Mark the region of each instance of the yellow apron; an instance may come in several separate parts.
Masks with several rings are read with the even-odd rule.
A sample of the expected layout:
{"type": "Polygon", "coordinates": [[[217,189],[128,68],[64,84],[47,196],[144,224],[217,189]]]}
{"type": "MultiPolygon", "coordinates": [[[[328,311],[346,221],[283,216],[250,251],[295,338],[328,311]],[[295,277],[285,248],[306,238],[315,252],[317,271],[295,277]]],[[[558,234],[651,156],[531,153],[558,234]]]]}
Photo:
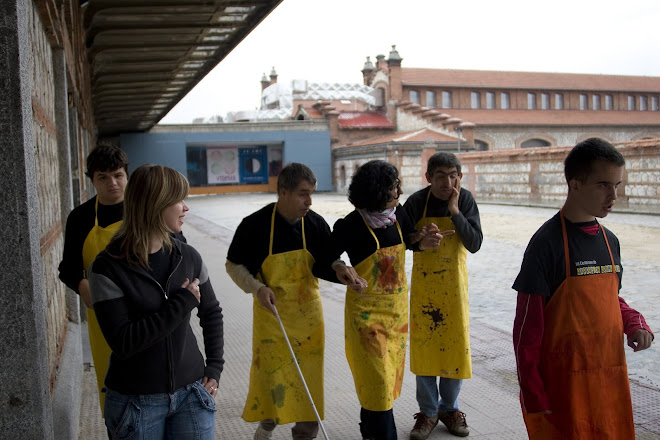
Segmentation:
{"type": "MultiPolygon", "coordinates": [[[[104,411],[105,392],[104,391],[104,379],[107,372],[111,351],[101,331],[93,309],[87,309],[88,332],[92,356],[97,379],[97,383],[99,391],[99,398],[102,415],[104,411]]],[[[98,209],[98,198],[97,196],[95,208],[95,224],[88,234],[84,242],[82,251],[83,263],[85,269],[85,273],[87,273],[91,264],[99,253],[104,250],[114,234],[120,227],[122,221],[116,222],[103,228],[98,225],[97,211],[98,209]]]]}
{"type": "MultiPolygon", "coordinates": [[[[471,378],[471,356],[469,338],[469,315],[468,276],[466,260],[467,253],[457,233],[443,238],[438,248],[414,253],[411,283],[411,299],[410,360],[411,370],[414,374],[424,376],[435,376],[459,379],[471,378]]],[[[429,223],[435,223],[440,231],[456,229],[450,217],[426,217],[428,202],[431,193],[429,189],[423,215],[415,227],[419,230],[429,223]]]]}
{"type": "MultiPolygon", "coordinates": [[[[276,209],[276,204],[273,209],[268,256],[262,264],[259,279],[274,292],[278,311],[320,417],[324,419],[324,388],[323,379],[324,357],[324,319],[317,278],[312,274],[313,256],[307,251],[303,217],[302,222],[303,249],[273,255],[274,224],[276,209]]],[[[253,356],[250,374],[249,390],[242,418],[249,422],[273,419],[279,424],[317,420],[290,354],[276,318],[270,311],[260,305],[255,296],[253,306],[253,356]]]]}
{"type": "Polygon", "coordinates": [[[397,223],[401,244],[380,249],[378,240],[370,226],[366,225],[376,241],[378,250],[354,267],[358,275],[367,280],[369,286],[360,294],[348,287],[345,308],[345,346],[347,359],[353,375],[356,391],[362,408],[373,411],[385,411],[391,409],[395,400],[400,394],[405,366],[405,357],[408,329],[408,317],[407,282],[405,270],[405,247],[399,224],[397,223]]]}

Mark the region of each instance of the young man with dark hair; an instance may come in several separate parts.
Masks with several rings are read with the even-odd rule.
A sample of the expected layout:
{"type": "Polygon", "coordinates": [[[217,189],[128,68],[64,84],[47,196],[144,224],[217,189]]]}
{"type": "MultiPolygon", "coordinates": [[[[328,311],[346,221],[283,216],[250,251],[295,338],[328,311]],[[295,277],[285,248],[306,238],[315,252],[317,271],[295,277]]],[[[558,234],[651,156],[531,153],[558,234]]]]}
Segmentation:
{"type": "Polygon", "coordinates": [[[62,261],[59,266],[59,279],[80,296],[87,309],[87,315],[90,344],[99,391],[100,402],[102,412],[104,407],[104,380],[111,352],[101,332],[92,307],[87,272],[96,255],[104,249],[121,223],[123,215],[124,190],[128,180],[128,160],[126,155],[119,147],[99,145],[87,156],[87,174],[98,194],[72,210],[67,218],[62,261]]]}
{"type": "Polygon", "coordinates": [[[628,345],[636,352],[648,348],[654,338],[642,315],[627,305],[619,295],[622,273],[619,242],[616,236],[596,221],[610,213],[617,197],[617,189],[622,182],[625,162],[620,152],[609,143],[597,138],[590,138],[576,145],[566,157],[564,165],[568,194],[562,209],[535,233],[526,249],[520,272],[513,285],[518,294],[513,340],[521,391],[520,400],[529,438],[533,440],[557,439],[570,440],[635,439],[632,407],[622,335],[627,334],[628,345]]]}
{"type": "Polygon", "coordinates": [[[254,440],[268,440],[277,424],[295,423],[292,432],[293,439],[316,439],[319,426],[280,329],[275,312],[280,316],[321,419],[324,412],[323,376],[324,354],[324,321],[317,277],[358,287],[362,282],[353,269],[338,261],[331,264],[325,264],[325,253],[329,244],[330,228],[322,217],[311,210],[312,196],[316,188],[316,178],[311,169],[300,163],[292,163],[283,168],[278,178],[278,200],[244,218],[236,230],[227,255],[226,270],[234,282],[244,291],[254,295],[253,316],[253,354],[248,395],[242,417],[247,422],[260,422],[254,435],[254,440]]]}
{"type": "Polygon", "coordinates": [[[475,199],[469,191],[461,187],[462,170],[459,159],[453,153],[439,152],[428,158],[426,178],[430,185],[412,194],[403,206],[418,230],[430,226],[443,237],[437,248],[414,253],[410,295],[410,369],[416,376],[417,389],[416,394],[420,410],[415,416],[416,422],[410,434],[412,440],[422,440],[428,437],[440,420],[452,435],[468,437],[469,431],[464,413],[459,410],[458,397],[463,379],[471,378],[471,357],[469,339],[469,307],[468,294],[467,251],[474,253],[480,249],[483,239],[478,208],[475,199]]]}

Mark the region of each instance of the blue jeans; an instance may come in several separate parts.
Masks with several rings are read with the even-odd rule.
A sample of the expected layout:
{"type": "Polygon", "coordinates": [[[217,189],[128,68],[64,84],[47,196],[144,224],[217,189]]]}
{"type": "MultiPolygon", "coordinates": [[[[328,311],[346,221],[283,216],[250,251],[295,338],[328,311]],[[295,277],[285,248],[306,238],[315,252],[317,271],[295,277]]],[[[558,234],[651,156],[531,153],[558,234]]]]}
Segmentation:
{"type": "Polygon", "coordinates": [[[105,423],[112,440],[123,440],[127,439],[142,440],[194,440],[214,440],[215,410],[215,400],[205,389],[199,380],[184,387],[175,390],[172,394],[166,393],[139,395],[126,395],[107,389],[105,404],[105,423]]]}
{"type": "Polygon", "coordinates": [[[436,416],[439,410],[445,412],[458,410],[458,397],[462,384],[462,379],[455,379],[442,377],[428,376],[416,376],[416,396],[421,412],[430,417],[436,416]]]}

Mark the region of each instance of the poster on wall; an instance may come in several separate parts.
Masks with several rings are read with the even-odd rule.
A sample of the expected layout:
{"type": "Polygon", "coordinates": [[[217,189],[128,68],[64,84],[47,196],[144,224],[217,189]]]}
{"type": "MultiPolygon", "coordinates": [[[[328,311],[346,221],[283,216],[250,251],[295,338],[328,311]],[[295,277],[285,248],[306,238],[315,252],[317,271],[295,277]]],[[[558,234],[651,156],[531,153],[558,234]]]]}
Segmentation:
{"type": "Polygon", "coordinates": [[[278,176],[282,168],[283,162],[282,151],[282,147],[269,147],[268,150],[268,156],[269,176],[274,177],[278,176]]]}
{"type": "Polygon", "coordinates": [[[239,161],[238,148],[234,147],[207,147],[207,164],[208,184],[214,184],[239,183],[239,169],[238,171],[239,161]]]}
{"type": "Polygon", "coordinates": [[[267,150],[265,146],[259,146],[255,147],[243,148],[239,149],[240,167],[240,179],[241,183],[268,183],[268,177],[267,150]]]}

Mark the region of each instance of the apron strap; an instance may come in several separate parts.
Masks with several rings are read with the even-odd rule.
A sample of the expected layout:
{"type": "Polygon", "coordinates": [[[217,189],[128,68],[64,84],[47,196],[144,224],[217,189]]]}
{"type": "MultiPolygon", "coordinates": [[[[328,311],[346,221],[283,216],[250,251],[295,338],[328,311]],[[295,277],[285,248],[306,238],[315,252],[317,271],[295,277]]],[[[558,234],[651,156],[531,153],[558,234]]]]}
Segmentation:
{"type": "MultiPolygon", "coordinates": [[[[366,226],[376,242],[377,246],[377,250],[380,250],[380,244],[373,230],[368,223],[364,217],[365,216],[361,216],[366,226]]],[[[401,244],[405,244],[403,238],[401,229],[400,225],[398,221],[395,222],[401,240],[401,244]]]]}
{"type": "Polygon", "coordinates": [[[426,199],[422,216],[422,218],[426,217],[427,212],[428,202],[430,198],[431,192],[431,187],[429,184],[429,192],[428,190],[426,199]]]}
{"type": "Polygon", "coordinates": [[[95,226],[98,227],[98,195],[96,196],[95,205],[95,226]]]}
{"type": "Polygon", "coordinates": [[[274,205],[272,214],[271,219],[270,237],[269,242],[269,256],[272,255],[273,242],[274,234],[274,223],[276,211],[277,203],[277,201],[274,205]]]}
{"type": "MultiPolygon", "coordinates": [[[[274,225],[277,203],[277,201],[274,205],[273,212],[271,218],[270,238],[269,243],[269,256],[273,255],[272,248],[273,250],[274,230],[274,225]]],[[[305,217],[301,218],[302,235],[303,249],[306,250],[306,241],[304,225],[304,218],[305,217]]]]}
{"type": "MultiPolygon", "coordinates": [[[[563,211],[563,208],[560,212],[560,216],[562,228],[562,233],[564,242],[564,246],[566,273],[566,278],[570,277],[570,272],[569,251],[567,233],[563,211]]],[[[612,253],[611,248],[604,229],[602,225],[596,220],[600,230],[602,231],[608,251],[612,265],[612,273],[616,274],[615,264],[612,253]]]]}
{"type": "Polygon", "coordinates": [[[375,234],[372,229],[369,225],[366,219],[361,215],[366,226],[376,242],[377,246],[377,250],[381,249],[380,248],[380,245],[378,240],[375,234]]]}
{"type": "Polygon", "coordinates": [[[562,229],[563,243],[564,245],[565,263],[566,278],[570,278],[570,272],[569,251],[567,233],[564,216],[563,209],[560,212],[560,217],[562,229]]]}

